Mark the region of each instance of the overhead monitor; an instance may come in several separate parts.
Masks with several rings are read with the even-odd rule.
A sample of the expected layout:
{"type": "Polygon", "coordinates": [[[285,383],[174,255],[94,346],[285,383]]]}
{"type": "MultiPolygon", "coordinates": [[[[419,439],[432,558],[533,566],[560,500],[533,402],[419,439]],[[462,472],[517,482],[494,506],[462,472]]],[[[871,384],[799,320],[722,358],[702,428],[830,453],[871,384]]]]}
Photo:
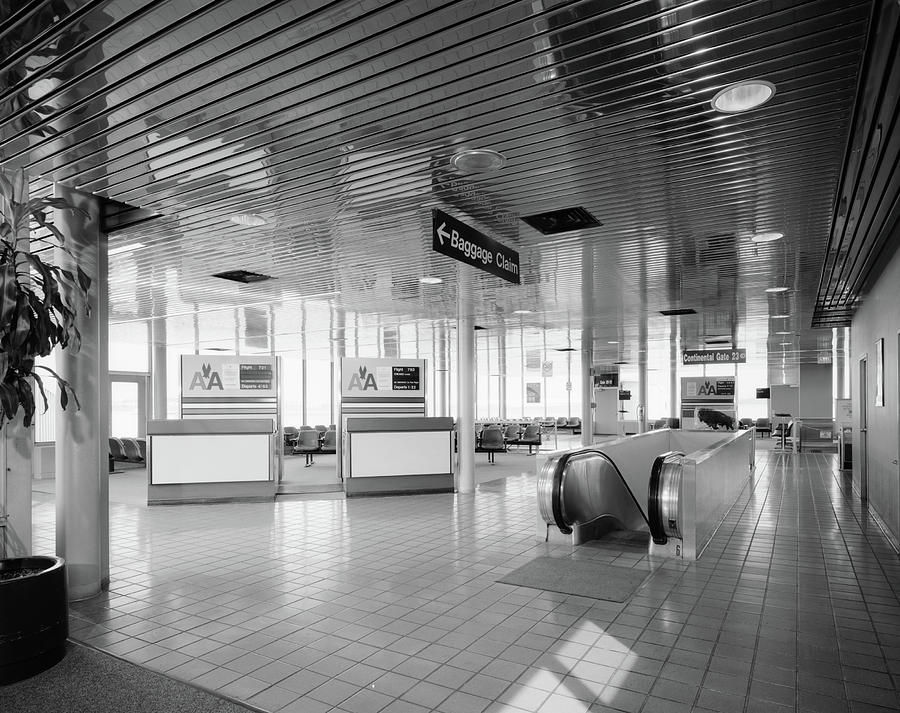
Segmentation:
{"type": "Polygon", "coordinates": [[[756,388],[756,399],[770,399],[770,390],[768,386],[764,388],[756,388]]]}

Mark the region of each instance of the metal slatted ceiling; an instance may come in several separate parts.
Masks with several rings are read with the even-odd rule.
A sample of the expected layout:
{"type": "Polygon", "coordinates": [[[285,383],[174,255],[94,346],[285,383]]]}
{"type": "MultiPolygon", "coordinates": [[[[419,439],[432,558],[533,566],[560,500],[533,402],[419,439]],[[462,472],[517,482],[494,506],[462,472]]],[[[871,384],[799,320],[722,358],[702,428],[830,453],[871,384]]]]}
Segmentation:
{"type": "Polygon", "coordinates": [[[272,303],[277,332],[296,329],[292,315],[304,300],[326,301],[336,313],[373,315],[387,323],[454,318],[456,264],[429,251],[430,209],[440,206],[518,249],[522,256],[523,286],[519,288],[479,274],[473,285],[478,322],[488,327],[510,322],[513,309],[535,310],[523,320],[538,327],[593,328],[599,346],[621,334],[633,343],[644,321],[651,341],[669,339],[671,320],[657,314],[664,307],[693,306],[701,317],[682,319],[682,336],[695,347],[711,332],[702,315],[725,315],[726,332],[765,342],[771,315],[790,308],[789,329],[802,333],[793,356],[815,360],[815,333],[808,333],[822,263],[872,3],[847,0],[801,2],[445,1],[266,2],[183,0],[84,2],[77,8],[46,0],[3,17],[0,145],[3,166],[26,165],[36,190],[54,180],[162,214],[164,218],[115,234],[112,245],[144,244],[142,248],[111,257],[111,317],[118,321],[272,303]],[[743,115],[717,115],[708,104],[718,88],[752,76],[774,81],[778,93],[765,107],[743,115]],[[603,227],[544,237],[518,216],[583,205],[603,227]],[[502,172],[466,176],[452,171],[448,160],[458,149],[478,147],[499,149],[509,160],[502,172]],[[209,277],[238,267],[278,278],[262,284],[234,286],[209,277]],[[794,288],[787,308],[763,292],[776,282],[794,288]],[[234,213],[259,213],[268,224],[254,228],[231,223],[234,213]],[[761,229],[786,233],[778,244],[754,244],[748,238],[761,229]],[[419,285],[421,275],[440,275],[445,285],[419,285]]]}

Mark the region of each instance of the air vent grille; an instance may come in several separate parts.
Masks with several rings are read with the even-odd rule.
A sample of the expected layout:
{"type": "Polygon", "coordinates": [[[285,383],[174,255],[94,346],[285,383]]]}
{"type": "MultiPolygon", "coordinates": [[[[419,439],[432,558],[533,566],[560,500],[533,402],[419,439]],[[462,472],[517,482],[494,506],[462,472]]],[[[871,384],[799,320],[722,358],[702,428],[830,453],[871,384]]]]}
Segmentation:
{"type": "Polygon", "coordinates": [[[696,310],[689,308],[680,308],[677,309],[660,310],[660,313],[665,316],[677,316],[682,315],[697,314],[696,310]]]}
{"type": "Polygon", "coordinates": [[[561,352],[572,352],[576,351],[576,349],[571,347],[566,347],[562,348],[557,348],[554,350],[561,352]]]}
{"type": "Polygon", "coordinates": [[[524,221],[544,235],[554,235],[567,232],[602,226],[600,222],[583,207],[576,207],[555,211],[548,212],[522,217],[524,221]]]}
{"type": "Polygon", "coordinates": [[[259,282],[274,279],[270,276],[245,270],[239,269],[218,273],[211,275],[214,277],[246,284],[259,282]]]}

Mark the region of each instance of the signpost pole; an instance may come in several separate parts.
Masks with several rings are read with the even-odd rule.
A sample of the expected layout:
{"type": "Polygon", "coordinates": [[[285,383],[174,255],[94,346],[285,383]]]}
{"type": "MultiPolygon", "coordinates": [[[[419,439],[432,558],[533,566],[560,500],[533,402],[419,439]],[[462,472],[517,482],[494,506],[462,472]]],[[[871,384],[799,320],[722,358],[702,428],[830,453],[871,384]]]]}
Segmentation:
{"type": "Polygon", "coordinates": [[[474,347],[474,324],[467,268],[460,266],[458,270],[458,308],[457,341],[458,350],[457,369],[458,396],[457,401],[458,465],[457,492],[467,494],[475,492],[475,441],[474,422],[475,418],[474,397],[475,352],[474,347]]]}

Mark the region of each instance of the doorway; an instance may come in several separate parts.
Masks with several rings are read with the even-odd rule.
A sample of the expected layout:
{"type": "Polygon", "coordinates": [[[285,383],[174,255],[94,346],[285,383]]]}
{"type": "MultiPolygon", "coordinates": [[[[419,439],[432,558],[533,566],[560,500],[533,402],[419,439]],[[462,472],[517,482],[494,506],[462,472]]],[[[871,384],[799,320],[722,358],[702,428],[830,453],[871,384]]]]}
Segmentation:
{"type": "Polygon", "coordinates": [[[146,374],[133,374],[111,373],[110,378],[109,419],[110,436],[121,437],[142,438],[146,436],[148,378],[146,374]]]}
{"type": "Polygon", "coordinates": [[[859,363],[859,432],[858,457],[860,478],[859,483],[859,493],[862,500],[867,500],[867,413],[868,407],[867,384],[867,357],[862,357],[859,363]]]}

